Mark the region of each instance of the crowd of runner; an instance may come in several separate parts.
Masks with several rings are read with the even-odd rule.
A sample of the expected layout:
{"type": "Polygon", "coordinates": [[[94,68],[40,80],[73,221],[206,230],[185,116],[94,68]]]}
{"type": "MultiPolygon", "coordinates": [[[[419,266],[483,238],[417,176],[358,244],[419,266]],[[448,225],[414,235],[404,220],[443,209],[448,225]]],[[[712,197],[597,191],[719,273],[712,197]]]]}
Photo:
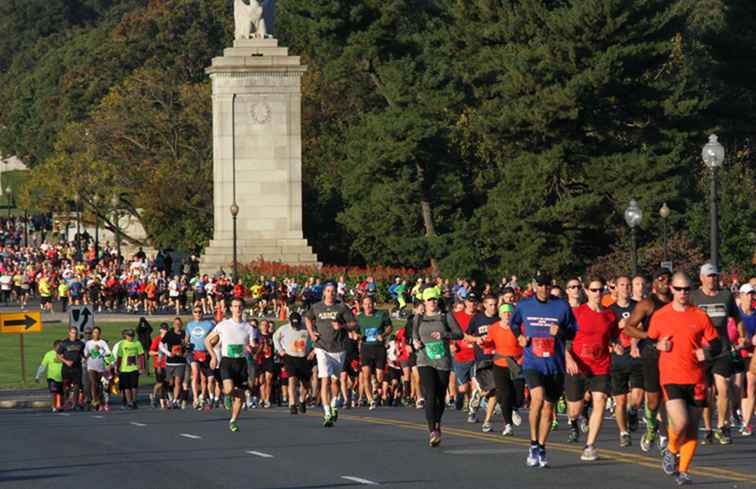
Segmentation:
{"type": "MultiPolygon", "coordinates": [[[[559,427],[557,413],[567,413],[566,441],[584,444],[581,460],[592,461],[599,457],[596,446],[606,412],[612,413],[619,430],[618,446],[631,447],[635,431],[641,451],[659,450],[664,469],[679,484],[689,483],[688,470],[698,443],[699,426],[703,422],[702,444],[733,444],[733,433],[751,437],[756,385],[756,363],[752,359],[756,337],[756,277],[733,290],[720,286],[718,270],[708,263],[700,268],[698,288],[687,275],[659,268],[651,277],[572,278],[560,283],[541,273],[522,290],[514,277],[495,286],[421,279],[410,288],[400,279],[392,286],[393,314],[376,307],[376,286],[347,290],[342,281],[305,283],[305,288],[319,287],[300,307],[284,306],[288,321],[276,328],[274,321],[253,318],[256,305],[266,298],[252,296],[248,307],[242,294],[221,298],[212,308],[194,299],[191,320],[185,324],[179,317],[161,325],[154,339],[146,319],[111,345],[103,340],[98,327],[81,334],[74,328],[45,355],[37,377],[47,376],[55,409],[109,409],[109,395],[119,394],[125,408],[137,409],[136,396],[141,374],[152,369],[156,380],[149,397],[153,406],[160,409],[230,410],[229,430],[238,431],[241,410],[286,405],[293,416],[316,407],[323,410],[323,426],[334,427],[341,409],[405,406],[424,410],[431,448],[442,443],[442,417],[447,407],[464,413],[469,423],[481,423],[482,432],[492,432],[500,419],[501,436],[513,436],[522,422],[521,410],[528,409],[528,427],[519,429],[532,440],[525,462],[532,467],[548,467],[546,448],[550,434],[559,427]]],[[[270,279],[261,278],[256,287],[269,288],[270,279]]]]}

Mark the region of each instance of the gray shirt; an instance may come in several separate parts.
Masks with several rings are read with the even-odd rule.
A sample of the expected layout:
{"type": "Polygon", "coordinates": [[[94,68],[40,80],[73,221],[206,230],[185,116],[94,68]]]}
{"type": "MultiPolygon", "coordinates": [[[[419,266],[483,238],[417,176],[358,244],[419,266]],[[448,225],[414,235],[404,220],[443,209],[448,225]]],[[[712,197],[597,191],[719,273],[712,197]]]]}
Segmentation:
{"type": "Polygon", "coordinates": [[[283,352],[288,356],[302,358],[306,356],[311,349],[309,342],[309,337],[305,327],[295,328],[290,324],[285,324],[278,328],[273,335],[273,341],[276,351],[283,352]]]}
{"type": "Polygon", "coordinates": [[[691,292],[691,302],[706,312],[719,334],[723,349],[723,354],[729,354],[729,349],[730,343],[727,328],[728,317],[733,317],[737,323],[739,319],[739,313],[732,293],[728,290],[721,290],[717,291],[716,295],[711,296],[704,293],[700,288],[691,292]]]}
{"type": "Polygon", "coordinates": [[[463,338],[464,334],[452,314],[439,314],[431,316],[416,316],[412,330],[413,340],[420,340],[424,346],[417,351],[417,367],[430,367],[440,370],[451,370],[451,354],[449,346],[449,340],[458,340],[463,338]],[[435,332],[440,332],[441,340],[436,340],[431,335],[435,332]]]}
{"type": "Polygon", "coordinates": [[[342,303],[338,302],[332,305],[327,305],[323,302],[318,302],[310,307],[305,317],[313,321],[313,329],[321,335],[315,343],[315,347],[329,352],[336,353],[342,352],[346,350],[346,343],[348,332],[345,327],[349,323],[354,323],[355,319],[349,307],[342,303]],[[332,325],[333,320],[340,323],[342,327],[336,331],[332,325]]]}

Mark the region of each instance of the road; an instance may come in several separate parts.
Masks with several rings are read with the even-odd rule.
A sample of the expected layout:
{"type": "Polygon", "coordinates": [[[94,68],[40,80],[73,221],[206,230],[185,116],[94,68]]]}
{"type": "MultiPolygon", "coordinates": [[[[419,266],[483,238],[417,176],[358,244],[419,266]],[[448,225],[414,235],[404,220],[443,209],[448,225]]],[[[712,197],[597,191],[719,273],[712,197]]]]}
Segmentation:
{"type": "MultiPolygon", "coordinates": [[[[635,443],[630,449],[617,449],[616,428],[608,422],[598,445],[601,461],[589,463],[579,461],[581,445],[567,445],[565,428],[555,432],[548,447],[551,469],[532,469],[524,466],[527,442],[525,426],[517,428],[517,438],[479,432],[480,425],[466,424],[460,412],[448,412],[442,447],[429,449],[421,410],[393,408],[343,410],[336,428],[323,429],[319,410],[292,417],[285,409],[253,410],[242,413],[238,434],[227,431],[227,412],[159,411],[144,407],[136,411],[115,411],[106,414],[70,413],[55,415],[43,411],[11,410],[0,412],[0,485],[4,488],[30,488],[95,487],[113,489],[130,488],[217,488],[298,489],[362,487],[372,485],[395,488],[483,489],[497,487],[581,488],[594,484],[613,489],[673,487],[675,483],[661,472],[659,457],[642,454],[635,443]]],[[[756,487],[756,439],[737,437],[731,446],[700,447],[691,472],[694,482],[712,489],[756,487]]]]}

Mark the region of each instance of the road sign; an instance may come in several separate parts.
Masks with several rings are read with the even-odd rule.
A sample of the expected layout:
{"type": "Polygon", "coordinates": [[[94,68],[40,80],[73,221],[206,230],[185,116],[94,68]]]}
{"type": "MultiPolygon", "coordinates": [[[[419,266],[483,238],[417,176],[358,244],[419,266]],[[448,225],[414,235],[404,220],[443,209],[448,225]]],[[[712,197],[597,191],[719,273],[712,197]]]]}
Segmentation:
{"type": "Polygon", "coordinates": [[[69,306],[69,327],[77,327],[80,332],[83,332],[94,327],[94,316],[95,318],[94,310],[92,305],[86,304],[88,305],[77,305],[69,306]]]}
{"type": "Polygon", "coordinates": [[[660,265],[660,267],[668,270],[671,272],[673,271],[673,262],[669,261],[662,261],[660,265]]]}
{"type": "Polygon", "coordinates": [[[41,332],[42,328],[41,313],[37,312],[26,312],[4,313],[0,314],[0,332],[6,334],[20,334],[41,332]]]}

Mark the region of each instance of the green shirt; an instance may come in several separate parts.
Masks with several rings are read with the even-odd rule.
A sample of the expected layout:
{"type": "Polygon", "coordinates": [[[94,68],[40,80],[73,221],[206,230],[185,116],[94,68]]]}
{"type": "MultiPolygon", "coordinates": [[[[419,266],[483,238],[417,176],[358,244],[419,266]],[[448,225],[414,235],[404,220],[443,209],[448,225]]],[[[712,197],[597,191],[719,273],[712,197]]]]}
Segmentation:
{"type": "Polygon", "coordinates": [[[124,373],[134,372],[139,370],[139,355],[144,355],[144,350],[140,342],[124,340],[119,343],[116,355],[120,360],[120,371],[124,373]]]}
{"type": "Polygon", "coordinates": [[[361,312],[357,318],[357,322],[362,338],[363,343],[365,344],[378,345],[383,343],[378,339],[378,335],[383,335],[386,328],[392,324],[388,316],[383,311],[375,310],[372,316],[368,316],[361,312]]]}
{"type": "Polygon", "coordinates": [[[58,358],[56,350],[49,350],[45,355],[42,361],[42,365],[46,368],[47,372],[47,378],[57,382],[62,382],[62,362],[58,358]]]}

